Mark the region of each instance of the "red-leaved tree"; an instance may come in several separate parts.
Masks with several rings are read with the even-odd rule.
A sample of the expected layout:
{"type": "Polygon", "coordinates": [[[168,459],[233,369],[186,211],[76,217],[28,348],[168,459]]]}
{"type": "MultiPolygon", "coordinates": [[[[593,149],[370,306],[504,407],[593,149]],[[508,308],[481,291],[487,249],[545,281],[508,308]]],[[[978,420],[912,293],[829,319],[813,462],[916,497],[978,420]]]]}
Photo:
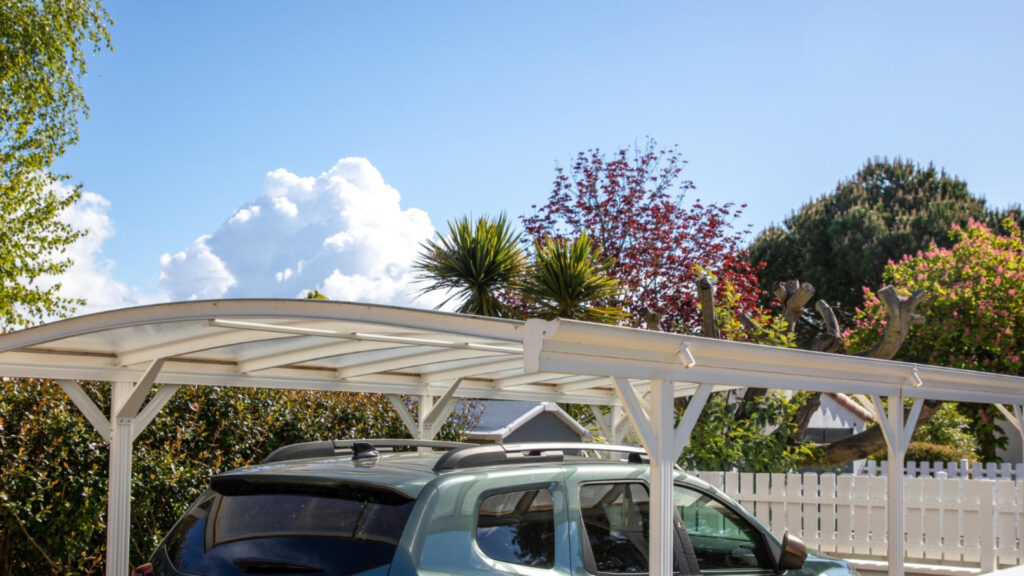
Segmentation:
{"type": "Polygon", "coordinates": [[[695,188],[692,182],[680,177],[685,164],[676,147],[660,148],[652,138],[643,145],[620,149],[608,159],[598,148],[579,153],[568,171],[557,167],[553,190],[545,206],[532,206],[535,214],[522,218],[527,236],[540,242],[549,237],[569,238],[585,231],[612,262],[610,273],[623,286],[621,307],[631,316],[633,325],[672,331],[698,332],[701,325],[699,303],[694,280],[705,273],[714,278],[719,286],[727,284],[737,291],[741,312],[756,306],[758,291],[755,270],[743,257],[741,242],[746,232],[733,226],[744,205],[687,202],[686,193],[695,188]]]}

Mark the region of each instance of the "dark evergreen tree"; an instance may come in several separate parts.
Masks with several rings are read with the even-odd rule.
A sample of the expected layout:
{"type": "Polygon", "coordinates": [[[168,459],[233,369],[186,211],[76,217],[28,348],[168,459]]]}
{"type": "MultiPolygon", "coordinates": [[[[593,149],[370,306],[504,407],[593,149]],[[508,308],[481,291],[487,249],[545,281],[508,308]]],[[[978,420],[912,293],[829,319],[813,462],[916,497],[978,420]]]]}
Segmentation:
{"type": "Polygon", "coordinates": [[[856,307],[863,303],[863,286],[875,288],[881,285],[884,267],[890,260],[897,261],[904,255],[927,249],[934,242],[940,247],[951,247],[949,232],[954,224],[966,225],[970,218],[993,224],[1012,211],[1021,222],[1019,206],[1003,210],[989,210],[984,199],[970,195],[966,182],[933,167],[916,165],[911,160],[876,158],[869,161],[851,178],[839,182],[834,191],[806,204],[785,219],[782,226],[771,226],[761,232],[748,249],[751,263],[766,263],[758,275],[761,286],[770,293],[773,282],[796,279],[813,284],[817,295],[832,305],[843,326],[849,323],[856,307]]]}

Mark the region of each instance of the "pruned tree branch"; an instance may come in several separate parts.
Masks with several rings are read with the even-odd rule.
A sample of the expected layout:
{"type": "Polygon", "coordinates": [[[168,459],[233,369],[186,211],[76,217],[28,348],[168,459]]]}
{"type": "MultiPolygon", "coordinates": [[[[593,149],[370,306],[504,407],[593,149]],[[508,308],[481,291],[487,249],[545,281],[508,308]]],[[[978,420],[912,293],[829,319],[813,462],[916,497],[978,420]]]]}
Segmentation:
{"type": "Polygon", "coordinates": [[[763,332],[760,326],[746,313],[739,313],[738,316],[740,322],[748,333],[752,340],[759,343],[763,335],[763,332]]]}
{"type": "Polygon", "coordinates": [[[842,343],[842,338],[838,321],[834,312],[830,306],[823,300],[819,299],[814,306],[822,319],[826,331],[815,336],[811,346],[812,350],[826,352],[836,352],[840,347],[842,343]]]}
{"type": "Polygon", "coordinates": [[[906,298],[900,297],[893,286],[884,286],[877,294],[887,310],[888,316],[885,331],[880,341],[870,349],[855,353],[856,356],[889,359],[893,358],[903,344],[911,327],[923,324],[925,318],[914,313],[916,306],[927,300],[927,293],[919,291],[906,298]]]}
{"type": "Polygon", "coordinates": [[[782,303],[784,316],[790,333],[795,331],[797,322],[803,313],[803,308],[814,295],[815,289],[812,284],[793,279],[786,282],[776,282],[773,287],[773,295],[782,303]]]}
{"type": "Polygon", "coordinates": [[[703,336],[716,339],[720,338],[720,334],[715,316],[714,293],[713,285],[706,275],[700,277],[696,282],[701,310],[702,332],[703,336]]]}
{"type": "MultiPolygon", "coordinates": [[[[820,445],[821,451],[821,456],[817,462],[810,462],[807,464],[836,465],[862,459],[887,449],[883,434],[880,426],[874,426],[862,432],[828,444],[820,445]]],[[[921,426],[931,419],[943,402],[936,400],[925,400],[923,404],[918,420],[917,426],[921,426]]],[[[909,411],[905,409],[905,415],[909,411]]]]}

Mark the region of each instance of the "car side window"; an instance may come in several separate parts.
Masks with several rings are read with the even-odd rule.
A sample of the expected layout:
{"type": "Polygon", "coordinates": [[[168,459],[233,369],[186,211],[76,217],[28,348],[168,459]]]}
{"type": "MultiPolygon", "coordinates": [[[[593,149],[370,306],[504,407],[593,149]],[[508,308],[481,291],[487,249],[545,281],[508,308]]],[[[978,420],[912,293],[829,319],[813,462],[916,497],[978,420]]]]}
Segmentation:
{"type": "Polygon", "coordinates": [[[646,486],[640,483],[609,483],[585,484],[580,487],[580,508],[585,532],[591,558],[587,559],[587,571],[605,574],[640,574],[648,572],[649,498],[646,486]]]}
{"type": "Polygon", "coordinates": [[[552,493],[545,487],[488,494],[481,502],[477,518],[476,541],[482,552],[491,558],[506,562],[540,568],[550,568],[554,566],[555,554],[555,529],[552,493]]]}
{"type": "Polygon", "coordinates": [[[674,489],[674,503],[680,515],[702,572],[721,570],[736,571],[773,569],[773,564],[763,536],[754,526],[726,504],[709,494],[677,485],[674,489]]]}

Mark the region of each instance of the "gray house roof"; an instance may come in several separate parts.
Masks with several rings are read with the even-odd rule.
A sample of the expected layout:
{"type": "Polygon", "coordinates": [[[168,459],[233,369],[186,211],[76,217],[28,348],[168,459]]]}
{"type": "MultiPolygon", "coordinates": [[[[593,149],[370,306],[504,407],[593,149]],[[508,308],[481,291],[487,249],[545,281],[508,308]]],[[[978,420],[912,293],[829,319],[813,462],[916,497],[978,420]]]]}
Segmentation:
{"type": "Polygon", "coordinates": [[[469,440],[492,441],[502,441],[545,413],[555,417],[567,428],[583,439],[590,439],[591,435],[589,431],[558,406],[554,401],[538,402],[490,400],[479,402],[483,408],[476,426],[468,434],[469,440]]]}

